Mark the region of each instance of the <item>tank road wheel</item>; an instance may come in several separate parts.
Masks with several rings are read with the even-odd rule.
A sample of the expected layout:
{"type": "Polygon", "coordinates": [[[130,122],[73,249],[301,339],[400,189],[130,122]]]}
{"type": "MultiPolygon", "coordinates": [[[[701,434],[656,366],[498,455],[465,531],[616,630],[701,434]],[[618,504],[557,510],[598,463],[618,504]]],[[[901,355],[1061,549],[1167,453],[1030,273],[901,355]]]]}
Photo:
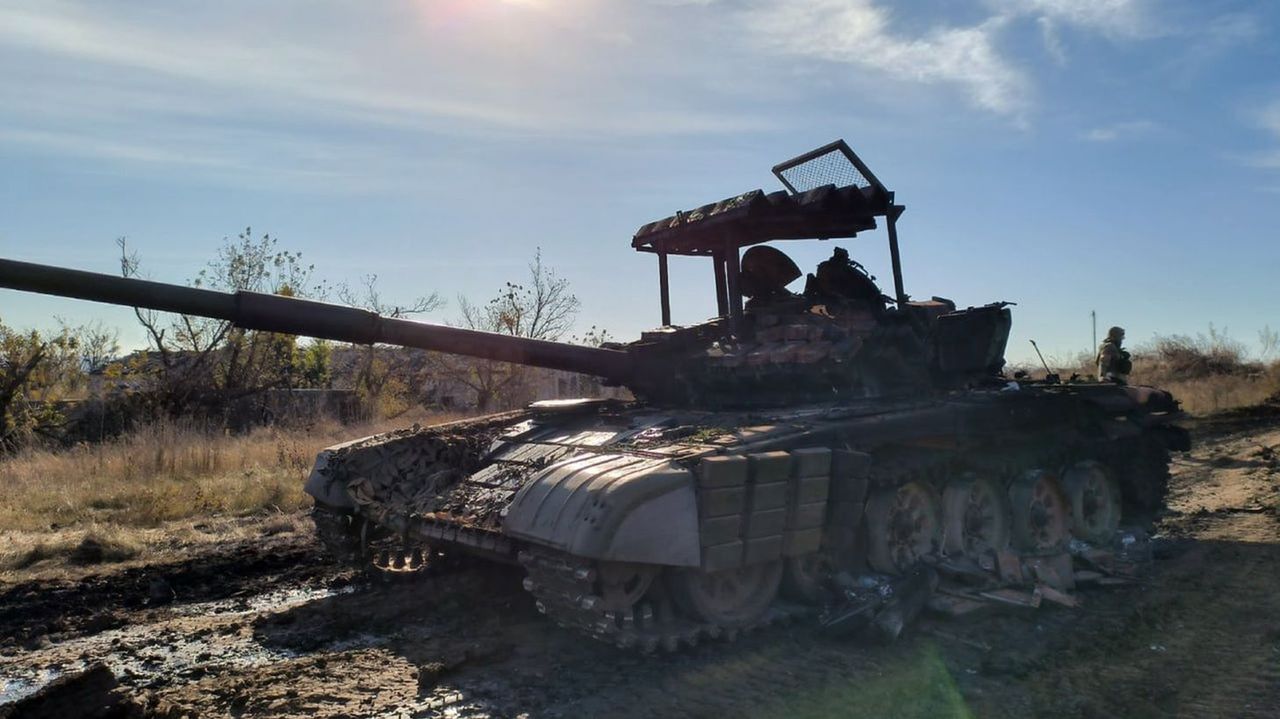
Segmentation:
{"type": "Polygon", "coordinates": [[[1097,544],[1109,541],[1120,525],[1122,508],[1121,492],[1118,484],[1102,464],[1095,461],[1081,461],[1068,468],[1063,477],[1063,488],[1069,500],[1072,512],[1074,535],[1086,541],[1097,544]]]}
{"type": "Polygon", "coordinates": [[[835,564],[826,552],[816,552],[811,554],[795,557],[790,557],[784,560],[783,576],[781,592],[788,598],[810,604],[819,604],[827,597],[824,588],[825,579],[832,573],[835,564]]]}
{"type": "Polygon", "coordinates": [[[1112,466],[1113,476],[1120,484],[1127,523],[1149,519],[1163,507],[1168,488],[1169,476],[1169,452],[1161,445],[1149,438],[1128,444],[1112,466]]]}
{"type": "Polygon", "coordinates": [[[896,574],[906,571],[923,556],[935,552],[940,543],[942,526],[940,504],[935,492],[924,483],[910,482],[895,489],[885,489],[874,492],[868,501],[866,511],[869,541],[868,561],[873,568],[881,572],[896,574]]]}
{"type": "Polygon", "coordinates": [[[1011,514],[1007,497],[1001,486],[992,480],[971,475],[966,475],[948,482],[943,493],[944,547],[949,554],[976,557],[989,551],[1004,550],[1010,539],[1011,514]]]}
{"type": "Polygon", "coordinates": [[[635,607],[651,586],[660,569],[654,565],[620,562],[601,562],[597,569],[602,607],[605,611],[624,612],[635,607]]]}
{"type": "Polygon", "coordinates": [[[763,614],[776,597],[782,577],[782,562],[773,561],[713,572],[691,569],[678,569],[669,574],[669,585],[674,599],[682,611],[694,619],[728,628],[742,627],[752,623],[763,614]]]}
{"type": "Polygon", "coordinates": [[[1060,549],[1068,542],[1070,531],[1070,506],[1056,478],[1052,473],[1042,470],[1029,470],[1016,479],[1010,487],[1009,494],[1012,508],[1013,528],[1013,538],[1020,548],[1035,551],[1050,551],[1060,549]]]}
{"type": "Polygon", "coordinates": [[[316,535],[324,552],[337,563],[359,568],[364,562],[365,547],[363,539],[364,520],[344,511],[330,508],[318,503],[312,508],[312,517],[316,531],[316,535]]]}

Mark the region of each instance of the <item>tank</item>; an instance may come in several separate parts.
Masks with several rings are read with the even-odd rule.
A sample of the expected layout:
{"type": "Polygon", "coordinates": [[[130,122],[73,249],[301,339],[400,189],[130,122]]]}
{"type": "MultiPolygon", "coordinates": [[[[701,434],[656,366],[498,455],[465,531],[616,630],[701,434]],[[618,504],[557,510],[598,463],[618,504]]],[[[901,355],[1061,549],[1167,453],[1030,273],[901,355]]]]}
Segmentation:
{"type": "Polygon", "coordinates": [[[246,328],[366,344],[383,343],[589,374],[629,389],[635,400],[593,399],[538,401],[526,408],[437,426],[407,428],[326,448],[306,480],[320,541],[336,558],[391,573],[420,571],[445,554],[463,553],[524,567],[524,586],[542,612],[558,623],[627,648],[672,648],[749,629],[822,601],[825,579],[842,570],[904,574],[922,562],[963,560],[989,567],[1001,557],[1068,558],[1067,546],[1107,544],[1121,525],[1143,524],[1163,505],[1170,452],[1189,448],[1176,400],[1157,388],[1005,375],[1004,355],[1011,325],[1009,302],[961,309],[943,297],[917,301],[905,293],[896,226],[904,209],[847,144],[840,140],[772,168],[785,190],[748,192],[642,225],[631,246],[657,258],[661,326],[633,342],[597,348],[498,335],[393,318],[327,303],[247,292],[223,293],[0,259],[0,287],[218,318],[246,328]],[[894,286],[888,296],[842,246],[805,278],[802,292],[787,289],[805,274],[777,247],[784,241],[850,239],[883,223],[887,231],[894,286]],[[667,265],[671,255],[708,258],[719,316],[692,326],[673,326],[667,265]]]}

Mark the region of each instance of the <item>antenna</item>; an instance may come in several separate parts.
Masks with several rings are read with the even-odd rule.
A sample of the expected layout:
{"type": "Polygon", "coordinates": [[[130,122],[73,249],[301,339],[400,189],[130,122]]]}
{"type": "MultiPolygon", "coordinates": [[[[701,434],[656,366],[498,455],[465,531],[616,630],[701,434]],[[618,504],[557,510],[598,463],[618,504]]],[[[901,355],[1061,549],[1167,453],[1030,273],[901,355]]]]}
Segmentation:
{"type": "Polygon", "coordinates": [[[1046,381],[1052,383],[1057,383],[1060,377],[1049,368],[1034,339],[1029,340],[1036,352],[1042,364],[1046,371],[1046,381]]]}

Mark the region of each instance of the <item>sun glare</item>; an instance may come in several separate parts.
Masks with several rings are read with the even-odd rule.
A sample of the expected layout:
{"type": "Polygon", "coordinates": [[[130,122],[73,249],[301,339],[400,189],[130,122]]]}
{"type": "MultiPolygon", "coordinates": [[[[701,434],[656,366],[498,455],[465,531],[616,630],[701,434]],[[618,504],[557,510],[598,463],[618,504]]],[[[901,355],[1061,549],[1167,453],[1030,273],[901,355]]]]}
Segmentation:
{"type": "Polygon", "coordinates": [[[543,11],[551,9],[552,5],[549,0],[421,0],[416,4],[419,15],[431,25],[438,26],[462,26],[484,25],[505,16],[509,16],[509,11],[524,9],[543,11]]]}

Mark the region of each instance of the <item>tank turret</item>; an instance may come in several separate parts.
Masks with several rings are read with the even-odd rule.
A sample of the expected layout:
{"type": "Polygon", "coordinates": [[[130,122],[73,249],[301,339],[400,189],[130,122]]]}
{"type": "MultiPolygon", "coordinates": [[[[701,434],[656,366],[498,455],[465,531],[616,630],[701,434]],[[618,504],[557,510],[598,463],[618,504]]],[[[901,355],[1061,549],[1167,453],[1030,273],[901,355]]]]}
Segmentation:
{"type": "Polygon", "coordinates": [[[923,394],[995,376],[1001,371],[1010,321],[1003,304],[959,311],[947,300],[912,302],[903,289],[896,223],[904,208],[842,140],[776,166],[773,171],[788,189],[770,193],[757,189],[643,225],[631,240],[634,249],[657,256],[662,326],[631,343],[594,348],[378,316],[365,310],[309,300],[243,291],[229,293],[0,259],[0,287],[215,318],[246,328],[365,344],[382,343],[594,375],[613,385],[626,385],[639,398],[658,405],[713,408],[785,406],[807,401],[923,394]],[[808,277],[802,294],[785,288],[803,273],[776,247],[763,243],[789,240],[850,238],[877,226],[878,217],[886,221],[895,293],[886,297],[869,274],[840,247],[808,277]],[[672,326],[667,262],[671,255],[709,258],[712,262],[718,318],[683,328],[672,326]]]}

